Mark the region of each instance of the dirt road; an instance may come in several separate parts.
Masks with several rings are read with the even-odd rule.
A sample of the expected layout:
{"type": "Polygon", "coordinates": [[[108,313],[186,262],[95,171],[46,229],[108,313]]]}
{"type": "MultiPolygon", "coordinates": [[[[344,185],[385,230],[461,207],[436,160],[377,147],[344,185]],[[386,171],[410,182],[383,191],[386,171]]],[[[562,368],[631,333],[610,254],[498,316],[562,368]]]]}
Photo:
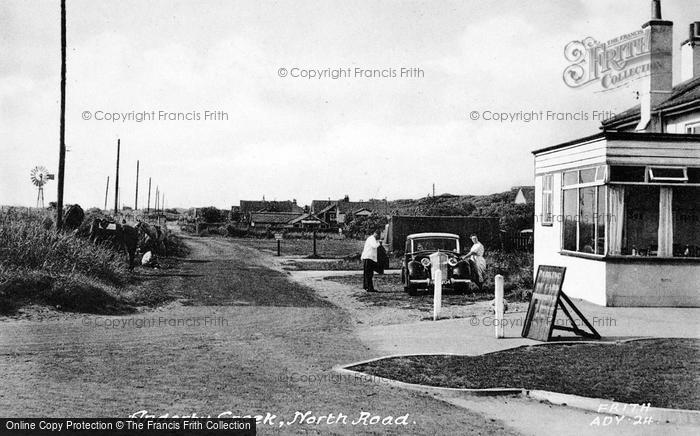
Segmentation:
{"type": "Polygon", "coordinates": [[[67,315],[41,320],[4,319],[0,321],[0,415],[7,417],[97,417],[126,416],[142,411],[156,415],[179,415],[216,416],[220,414],[269,416],[257,429],[261,433],[344,434],[367,433],[410,434],[512,434],[498,422],[426,396],[362,380],[342,378],[330,370],[334,365],[364,359],[372,354],[357,338],[349,315],[305,287],[287,280],[284,273],[272,267],[272,260],[256,251],[222,239],[196,238],[186,240],[194,252],[176,271],[166,271],[149,284],[177,298],[178,302],[126,316],[83,316],[67,315]],[[380,416],[384,423],[368,424],[370,416],[380,416]]]}

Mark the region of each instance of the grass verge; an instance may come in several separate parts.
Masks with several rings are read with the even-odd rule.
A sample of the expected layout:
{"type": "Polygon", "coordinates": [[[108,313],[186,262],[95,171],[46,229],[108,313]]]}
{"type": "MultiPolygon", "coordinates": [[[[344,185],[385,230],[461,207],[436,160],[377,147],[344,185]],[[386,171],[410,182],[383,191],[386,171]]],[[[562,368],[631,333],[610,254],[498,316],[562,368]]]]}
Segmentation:
{"type": "MultiPolygon", "coordinates": [[[[147,287],[140,286],[136,277],[128,271],[125,255],[106,246],[93,244],[79,230],[75,232],[59,232],[46,224],[48,213],[42,210],[17,211],[9,209],[0,214],[0,315],[12,315],[24,306],[35,304],[53,306],[56,310],[102,314],[116,314],[134,312],[136,306],[162,303],[163,298],[148,291],[147,287]]],[[[188,251],[183,242],[170,233],[167,238],[170,255],[186,255],[188,251]]]]}
{"type": "Polygon", "coordinates": [[[398,357],[385,359],[349,368],[356,371],[409,383],[452,388],[511,388],[538,389],[603,399],[632,404],[651,403],[652,407],[700,410],[700,393],[694,381],[700,379],[700,339],[653,339],[615,344],[566,344],[524,347],[478,356],[454,356],[438,355],[398,357]]]}

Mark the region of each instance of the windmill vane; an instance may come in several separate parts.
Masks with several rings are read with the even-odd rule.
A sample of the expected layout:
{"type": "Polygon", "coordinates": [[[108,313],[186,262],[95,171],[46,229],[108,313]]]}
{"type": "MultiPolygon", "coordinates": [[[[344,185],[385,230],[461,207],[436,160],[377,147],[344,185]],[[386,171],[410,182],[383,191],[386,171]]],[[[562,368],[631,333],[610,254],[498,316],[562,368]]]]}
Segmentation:
{"type": "Polygon", "coordinates": [[[30,174],[30,178],[33,184],[38,187],[37,202],[37,207],[44,207],[44,202],[43,187],[47,181],[53,179],[53,174],[49,174],[47,169],[43,166],[36,166],[31,170],[30,174]]]}

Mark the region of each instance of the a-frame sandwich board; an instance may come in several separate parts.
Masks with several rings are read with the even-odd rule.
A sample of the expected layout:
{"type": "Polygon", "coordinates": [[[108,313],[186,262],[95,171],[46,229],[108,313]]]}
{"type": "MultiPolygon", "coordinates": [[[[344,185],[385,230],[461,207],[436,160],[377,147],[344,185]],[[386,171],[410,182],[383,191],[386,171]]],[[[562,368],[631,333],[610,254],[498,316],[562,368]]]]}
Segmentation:
{"type": "Polygon", "coordinates": [[[531,299],[521,334],[523,337],[546,342],[551,340],[553,331],[559,330],[571,332],[578,336],[588,339],[600,339],[601,337],[596,330],[562,290],[566,267],[546,265],[539,265],[531,299]],[[555,325],[557,312],[559,307],[569,321],[568,325],[555,325]],[[572,316],[569,308],[575,313],[590,331],[582,330],[572,316]]]}

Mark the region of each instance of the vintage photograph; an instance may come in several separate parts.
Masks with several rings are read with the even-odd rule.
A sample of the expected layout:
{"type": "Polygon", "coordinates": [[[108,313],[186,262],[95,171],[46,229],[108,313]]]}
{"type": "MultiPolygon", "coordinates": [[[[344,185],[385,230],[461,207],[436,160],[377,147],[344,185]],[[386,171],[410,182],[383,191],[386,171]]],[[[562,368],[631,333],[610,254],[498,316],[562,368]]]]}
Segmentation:
{"type": "Polygon", "coordinates": [[[692,435],[700,433],[700,3],[696,0],[275,0],[0,0],[0,435],[357,435],[692,435]]]}

